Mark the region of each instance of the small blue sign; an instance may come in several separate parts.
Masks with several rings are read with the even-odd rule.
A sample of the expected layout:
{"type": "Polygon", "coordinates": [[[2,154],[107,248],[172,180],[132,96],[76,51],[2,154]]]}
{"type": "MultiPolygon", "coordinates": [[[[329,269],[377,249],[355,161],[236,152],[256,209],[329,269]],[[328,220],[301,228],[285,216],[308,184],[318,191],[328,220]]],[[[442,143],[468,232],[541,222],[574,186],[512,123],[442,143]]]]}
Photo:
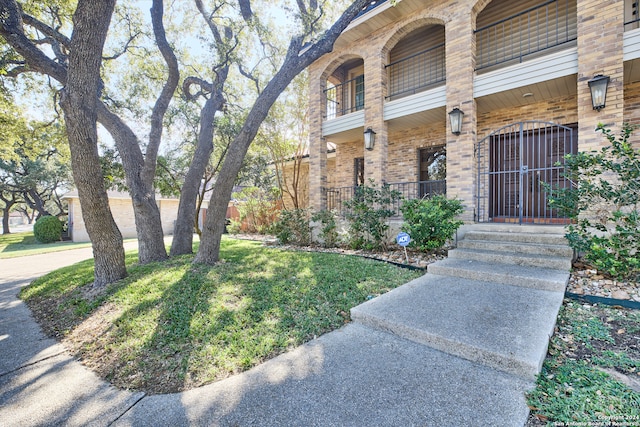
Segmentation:
{"type": "Polygon", "coordinates": [[[396,240],[398,245],[404,247],[408,246],[411,240],[410,236],[408,233],[404,232],[400,232],[397,236],[396,240]]]}

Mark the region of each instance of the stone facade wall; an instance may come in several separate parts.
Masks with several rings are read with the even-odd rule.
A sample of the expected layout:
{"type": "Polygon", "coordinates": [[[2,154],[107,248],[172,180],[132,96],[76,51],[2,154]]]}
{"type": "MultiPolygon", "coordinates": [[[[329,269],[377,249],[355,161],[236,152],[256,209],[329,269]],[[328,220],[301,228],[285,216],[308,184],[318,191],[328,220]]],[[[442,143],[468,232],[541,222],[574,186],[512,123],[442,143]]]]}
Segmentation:
{"type": "MultiPolygon", "coordinates": [[[[479,140],[493,131],[510,123],[532,120],[565,125],[578,123],[579,151],[603,146],[603,137],[594,131],[599,121],[617,128],[624,120],[640,124],[640,82],[624,85],[623,48],[623,18],[624,0],[577,0],[578,39],[576,43],[578,70],[573,82],[561,81],[559,85],[576,84],[567,94],[550,99],[534,98],[525,105],[488,111],[480,110],[474,94],[474,82],[478,75],[475,69],[475,40],[476,18],[492,0],[440,0],[426,2],[424,9],[400,15],[392,22],[371,32],[365,37],[324,56],[310,66],[312,118],[311,131],[312,143],[309,197],[312,205],[323,206],[321,190],[327,183],[327,176],[335,177],[335,187],[353,185],[353,158],[365,156],[365,175],[379,182],[410,182],[418,179],[417,148],[447,143],[447,194],[461,198],[466,208],[463,220],[473,221],[477,173],[475,169],[474,148],[479,140]],[[446,112],[458,107],[464,112],[463,127],[460,136],[450,133],[448,117],[418,127],[402,129],[385,121],[383,116],[388,84],[384,67],[391,49],[412,31],[427,25],[443,25],[445,30],[446,72],[446,112]],[[365,119],[362,131],[370,127],[376,131],[376,149],[364,152],[362,139],[338,143],[336,154],[336,170],[333,176],[327,173],[325,154],[321,152],[323,100],[320,88],[331,74],[344,62],[358,57],[364,61],[365,77],[365,119]],[[611,76],[605,109],[600,112],[593,110],[587,81],[599,73],[611,76]]],[[[531,91],[536,92],[532,83],[531,91]]]]}

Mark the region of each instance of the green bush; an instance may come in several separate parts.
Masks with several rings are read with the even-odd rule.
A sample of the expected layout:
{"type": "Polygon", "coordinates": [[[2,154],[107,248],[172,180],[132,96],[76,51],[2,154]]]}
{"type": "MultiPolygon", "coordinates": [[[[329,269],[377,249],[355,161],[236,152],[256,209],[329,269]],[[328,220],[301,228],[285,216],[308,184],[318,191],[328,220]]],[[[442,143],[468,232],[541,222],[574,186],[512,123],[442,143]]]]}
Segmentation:
{"type": "Polygon", "coordinates": [[[309,215],[306,209],[293,209],[291,210],[284,210],[280,212],[279,219],[274,223],[273,228],[274,233],[281,243],[285,244],[290,243],[303,246],[311,244],[311,228],[309,222],[309,215]]]}
{"type": "Polygon", "coordinates": [[[43,216],[38,219],[33,228],[35,239],[42,243],[48,243],[60,241],[63,229],[63,224],[57,217],[51,216],[43,216]]]}
{"type": "Polygon", "coordinates": [[[410,246],[422,250],[434,250],[443,247],[456,231],[463,223],[463,221],[454,219],[464,211],[461,200],[455,199],[448,199],[442,195],[437,195],[430,198],[422,199],[407,200],[401,206],[404,222],[401,229],[411,235],[411,241],[410,246]]]}
{"type": "Polygon", "coordinates": [[[320,223],[320,231],[318,236],[322,241],[323,246],[328,248],[337,246],[339,242],[339,237],[337,229],[336,213],[334,212],[326,210],[318,211],[312,216],[312,220],[320,223]]]}
{"type": "Polygon", "coordinates": [[[239,192],[233,193],[233,198],[238,200],[236,205],[239,213],[239,224],[231,224],[231,230],[227,229],[230,233],[237,232],[243,232],[264,234],[269,232],[271,226],[277,216],[278,208],[277,195],[266,191],[257,187],[247,187],[239,192]]]}
{"type": "Polygon", "coordinates": [[[354,249],[377,250],[386,250],[388,237],[387,232],[389,228],[388,219],[394,215],[393,205],[400,200],[401,195],[398,191],[392,190],[388,184],[377,187],[372,179],[368,184],[356,187],[354,197],[343,204],[347,211],[345,217],[349,224],[349,245],[354,249]]]}
{"type": "Polygon", "coordinates": [[[619,137],[615,137],[609,129],[602,125],[597,128],[608,140],[610,144],[599,151],[584,152],[565,156],[563,175],[574,184],[568,188],[548,188],[551,193],[549,205],[573,220],[568,227],[566,236],[571,246],[578,251],[584,253],[585,259],[601,271],[617,278],[637,280],[640,276],[640,150],[634,150],[629,141],[634,128],[625,124],[619,137]]]}

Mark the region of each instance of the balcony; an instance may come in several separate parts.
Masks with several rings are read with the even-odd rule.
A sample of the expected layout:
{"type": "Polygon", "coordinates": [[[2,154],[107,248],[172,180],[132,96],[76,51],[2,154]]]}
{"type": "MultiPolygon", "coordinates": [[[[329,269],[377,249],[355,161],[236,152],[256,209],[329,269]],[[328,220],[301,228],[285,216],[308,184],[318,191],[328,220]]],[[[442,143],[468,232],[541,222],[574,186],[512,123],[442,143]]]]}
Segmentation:
{"type": "Polygon", "coordinates": [[[446,78],[445,59],[445,45],[442,43],[438,45],[414,54],[389,64],[385,66],[388,74],[389,84],[389,93],[386,99],[391,100],[423,91],[439,83],[444,82],[446,78]]]}
{"type": "Polygon", "coordinates": [[[640,7],[640,0],[625,0],[624,17],[624,26],[625,31],[628,31],[640,28],[640,13],[639,15],[640,7]]]}
{"type": "MultiPolygon", "coordinates": [[[[576,0],[551,0],[499,20],[476,30],[476,70],[482,70],[498,65],[522,62],[535,54],[551,50],[555,48],[561,49],[577,39],[577,11],[576,0]]],[[[494,8],[487,11],[486,16],[499,16],[503,8],[496,4],[494,8]]],[[[502,6],[511,5],[510,1],[502,4],[502,6]]],[[[483,19],[479,17],[479,24],[483,19]]]]}
{"type": "MultiPolygon", "coordinates": [[[[403,200],[409,200],[421,198],[426,198],[435,195],[442,195],[446,194],[446,180],[433,180],[429,181],[408,182],[387,184],[392,191],[396,191],[401,195],[401,199],[388,207],[386,207],[394,212],[394,217],[401,217],[400,207],[403,200]]],[[[331,211],[335,211],[340,217],[344,217],[348,211],[344,203],[357,197],[359,186],[350,186],[348,187],[342,187],[326,188],[325,191],[327,199],[327,209],[331,211]]]]}
{"type": "Polygon", "coordinates": [[[324,90],[326,101],[326,120],[330,120],[350,113],[364,109],[364,75],[359,75],[347,81],[331,86],[324,90]]]}

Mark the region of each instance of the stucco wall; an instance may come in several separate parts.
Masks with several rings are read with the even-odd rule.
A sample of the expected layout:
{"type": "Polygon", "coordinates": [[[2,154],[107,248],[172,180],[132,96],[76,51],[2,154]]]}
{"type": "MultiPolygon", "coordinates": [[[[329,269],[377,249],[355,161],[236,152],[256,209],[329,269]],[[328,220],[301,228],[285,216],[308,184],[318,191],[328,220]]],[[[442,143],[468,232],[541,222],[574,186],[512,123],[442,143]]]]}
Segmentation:
{"type": "MultiPolygon", "coordinates": [[[[115,221],[124,238],[135,238],[137,237],[132,203],[130,199],[109,198],[109,204],[115,221]]],[[[82,216],[82,211],[78,197],[69,199],[70,225],[72,232],[72,240],[75,242],[86,242],[90,240],[82,216]]],[[[161,199],[157,201],[160,211],[163,231],[165,235],[173,234],[173,224],[177,217],[177,212],[179,203],[178,199],[161,199]]]]}

